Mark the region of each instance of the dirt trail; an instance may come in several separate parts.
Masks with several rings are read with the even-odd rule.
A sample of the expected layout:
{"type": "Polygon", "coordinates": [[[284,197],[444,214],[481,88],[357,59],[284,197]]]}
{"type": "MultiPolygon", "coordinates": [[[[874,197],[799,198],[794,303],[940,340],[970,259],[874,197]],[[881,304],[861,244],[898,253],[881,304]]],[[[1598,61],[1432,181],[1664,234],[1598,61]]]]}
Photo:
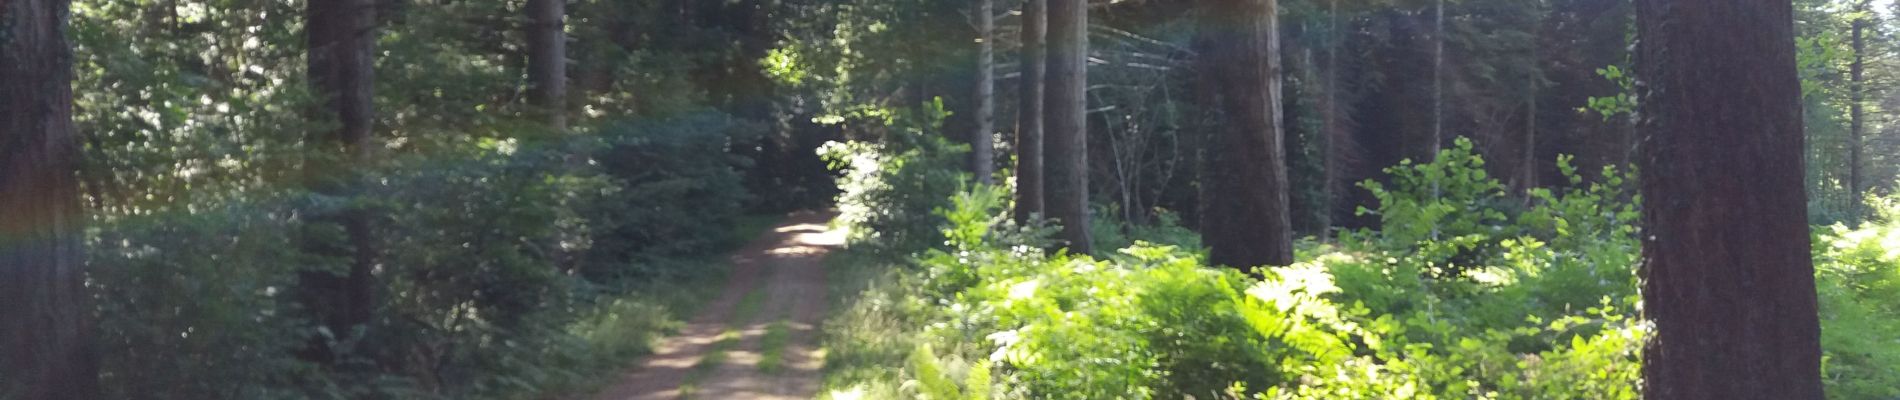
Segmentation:
{"type": "Polygon", "coordinates": [[[817,395],[822,361],[817,347],[818,329],[827,308],[825,274],[821,259],[843,240],[841,233],[829,231],[826,225],[835,214],[826,212],[797,212],[734,254],[731,278],[721,294],[709,304],[675,336],[664,339],[648,357],[619,377],[620,381],[592,398],[598,400],[723,399],[808,399],[817,395]],[[782,324],[786,339],[782,348],[782,366],[769,374],[758,366],[767,351],[764,336],[774,323],[782,324]],[[724,353],[713,360],[704,360],[709,354],[724,353]],[[749,302],[746,297],[756,291],[761,293],[749,302]]]}

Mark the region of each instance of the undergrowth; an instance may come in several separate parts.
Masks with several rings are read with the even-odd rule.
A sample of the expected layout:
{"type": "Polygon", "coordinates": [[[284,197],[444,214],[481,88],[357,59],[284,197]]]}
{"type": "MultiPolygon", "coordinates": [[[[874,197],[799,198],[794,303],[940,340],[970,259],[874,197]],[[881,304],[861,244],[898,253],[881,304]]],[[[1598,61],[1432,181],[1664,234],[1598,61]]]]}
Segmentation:
{"type": "MultiPolygon", "coordinates": [[[[824,328],[827,359],[824,397],[833,399],[1168,398],[1337,399],[1341,398],[1628,399],[1640,398],[1640,352],[1649,328],[1641,319],[1636,277],[1638,203],[1628,173],[1606,168],[1591,180],[1561,159],[1568,186],[1531,191],[1527,205],[1486,174],[1469,141],[1462,140],[1431,163],[1395,166],[1388,184],[1365,184],[1381,205],[1360,212],[1380,218],[1380,228],[1346,232],[1324,243],[1312,238],[1299,242],[1295,265],[1244,271],[1208,267],[1197,249],[1141,241],[1101,257],[1044,253],[1037,231],[1007,224],[1007,190],[982,186],[944,200],[936,209],[943,244],[910,248],[909,256],[893,257],[888,246],[854,247],[831,258],[835,290],[855,299],[840,304],[824,328]]],[[[1900,385],[1900,326],[1900,222],[1822,228],[1816,237],[1829,397],[1837,399],[1892,399],[1900,385]]]]}

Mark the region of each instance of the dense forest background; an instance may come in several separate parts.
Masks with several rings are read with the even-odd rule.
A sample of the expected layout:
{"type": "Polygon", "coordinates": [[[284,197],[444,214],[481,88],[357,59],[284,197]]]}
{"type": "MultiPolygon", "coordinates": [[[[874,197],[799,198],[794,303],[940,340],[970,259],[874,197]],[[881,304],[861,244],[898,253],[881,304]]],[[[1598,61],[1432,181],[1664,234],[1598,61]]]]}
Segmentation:
{"type": "MultiPolygon", "coordinates": [[[[789,210],[838,207],[855,249],[843,257],[827,389],[873,397],[1204,396],[1617,398],[1635,396],[1642,338],[1637,273],[1642,145],[1636,7],[1630,0],[1456,0],[1108,1],[1026,0],[0,0],[1,110],[0,169],[0,263],[63,265],[1,284],[0,398],[543,398],[586,391],[680,321],[722,278],[719,257],[789,210]],[[1101,321],[1056,318],[1011,301],[1025,281],[1045,282],[1036,300],[1101,321]],[[1138,354],[1104,366],[1099,355],[1053,350],[1080,337],[1114,342],[1083,347],[1138,354]],[[75,343],[70,365],[25,343],[75,343]],[[36,102],[60,90],[48,83],[70,82],[69,108],[36,102]],[[1254,274],[1203,266],[1304,265],[1254,274]],[[1299,270],[1327,276],[1331,291],[1304,286],[1299,270]],[[1228,349],[1199,339],[1266,337],[1228,349]],[[1074,263],[1098,265],[1101,272],[1056,273],[1074,263]],[[96,369],[97,383],[57,378],[96,369]],[[1143,293],[1175,294],[1178,302],[1149,303],[1143,293]],[[1133,336],[1155,326],[1178,327],[1159,337],[1133,336]],[[1278,193],[1286,212],[1256,207],[1278,193]],[[1278,307],[1245,297],[1284,293],[1278,307]],[[1258,239],[1248,226],[1285,226],[1258,239]],[[1270,160],[1281,177],[1253,176],[1270,160]]],[[[1829,397],[1869,399],[1900,397],[1899,308],[1890,290],[1900,285],[1895,199],[1900,150],[1900,4],[1867,0],[1792,1],[1807,222],[1814,226],[1829,397]]]]}

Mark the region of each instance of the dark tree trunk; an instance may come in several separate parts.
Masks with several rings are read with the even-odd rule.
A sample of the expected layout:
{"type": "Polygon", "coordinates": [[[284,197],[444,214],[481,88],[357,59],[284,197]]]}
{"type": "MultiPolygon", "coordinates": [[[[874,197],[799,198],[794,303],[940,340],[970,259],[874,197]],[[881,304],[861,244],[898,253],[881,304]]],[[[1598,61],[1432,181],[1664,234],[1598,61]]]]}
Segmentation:
{"type": "Polygon", "coordinates": [[[84,219],[75,172],[79,156],[72,120],[72,51],[63,33],[70,3],[66,0],[0,0],[0,372],[0,398],[26,400],[97,399],[97,357],[88,298],[85,292],[81,240],[84,219]]]}
{"type": "Polygon", "coordinates": [[[1063,228],[1058,237],[1067,242],[1071,253],[1086,254],[1092,251],[1089,219],[1086,114],[1086,81],[1088,40],[1087,35],[1088,16],[1086,0],[1047,0],[1047,59],[1044,125],[1046,129],[1046,205],[1048,216],[1058,221],[1063,228]]]}
{"type": "MultiPolygon", "coordinates": [[[[312,0],[307,4],[306,19],[309,76],[313,91],[322,100],[314,117],[335,122],[336,129],[315,133],[308,141],[312,147],[320,150],[306,167],[310,188],[315,192],[331,196],[352,196],[360,194],[353,183],[353,167],[367,160],[372,149],[373,85],[374,4],[372,0],[312,0]]],[[[375,307],[375,282],[371,272],[376,258],[368,217],[362,210],[345,210],[312,217],[313,224],[334,224],[341,227],[347,238],[348,244],[311,243],[313,252],[351,260],[347,271],[341,275],[318,271],[306,273],[301,277],[310,308],[335,335],[342,338],[369,321],[375,307]]],[[[333,361],[334,354],[325,346],[317,345],[312,358],[326,362],[333,361]]]]}
{"type": "Polygon", "coordinates": [[[1292,264],[1291,228],[1286,160],[1280,102],[1281,83],[1276,0],[1222,0],[1212,3],[1206,11],[1202,42],[1210,48],[1200,57],[1202,78],[1213,80],[1206,86],[1216,91],[1212,99],[1223,119],[1218,128],[1205,181],[1207,206],[1202,221],[1203,238],[1210,250],[1209,263],[1233,267],[1278,266],[1292,264]]]}
{"type": "Polygon", "coordinates": [[[1338,101],[1340,88],[1338,76],[1340,67],[1338,60],[1340,52],[1345,46],[1338,8],[1339,0],[1328,0],[1328,34],[1326,45],[1326,61],[1324,83],[1324,96],[1319,107],[1322,122],[1321,143],[1323,199],[1326,225],[1321,232],[1321,240],[1329,240],[1327,232],[1334,224],[1336,213],[1344,208],[1339,206],[1346,203],[1347,197],[1343,191],[1342,178],[1347,175],[1343,170],[1346,166],[1343,161],[1346,143],[1350,143],[1350,132],[1343,127],[1343,112],[1338,101]]]}
{"type": "Polygon", "coordinates": [[[1025,0],[1021,30],[1021,79],[1019,87],[1019,105],[1016,148],[1017,154],[1016,176],[1017,180],[1016,217],[1019,222],[1026,222],[1033,216],[1041,215],[1044,211],[1043,125],[1044,75],[1046,69],[1044,48],[1046,0],[1025,0]]]}
{"type": "Polygon", "coordinates": [[[564,30],[565,0],[528,0],[527,11],[530,17],[527,32],[529,53],[528,70],[530,85],[530,97],[536,113],[541,113],[551,128],[557,131],[566,130],[566,36],[564,30]]]}
{"type": "Polygon", "coordinates": [[[1850,66],[1849,110],[1850,118],[1848,153],[1848,174],[1847,178],[1849,214],[1858,217],[1862,211],[1861,200],[1864,189],[1862,161],[1864,143],[1865,121],[1865,90],[1866,34],[1873,12],[1869,4],[1870,0],[1863,0],[1855,4],[1855,11],[1860,14],[1855,16],[1851,26],[1850,38],[1853,54],[1850,66]]]}
{"type": "Polygon", "coordinates": [[[1804,186],[1803,135],[1790,0],[1637,0],[1637,71],[1639,78],[1642,188],[1644,199],[1643,266],[1641,270],[1646,317],[1654,323],[1653,335],[1643,354],[1646,399],[1821,399],[1819,327],[1804,186]]]}
{"type": "MultiPolygon", "coordinates": [[[[1446,31],[1444,22],[1445,0],[1436,0],[1433,38],[1434,42],[1432,88],[1432,122],[1431,141],[1428,145],[1428,154],[1424,162],[1434,161],[1443,144],[1444,110],[1443,96],[1444,88],[1444,70],[1446,31]]],[[[1433,185],[1434,197],[1438,190],[1436,181],[1433,185]]]]}
{"type": "Polygon", "coordinates": [[[978,35],[978,43],[977,72],[975,94],[975,124],[969,138],[972,149],[970,155],[971,169],[977,183],[987,185],[993,183],[994,167],[994,153],[992,136],[994,131],[995,88],[994,81],[994,27],[993,0],[976,0],[974,10],[978,35]]]}
{"type": "MultiPolygon", "coordinates": [[[[1525,82],[1531,92],[1529,97],[1524,100],[1530,109],[1524,112],[1524,155],[1518,162],[1518,190],[1527,194],[1523,196],[1530,200],[1530,190],[1537,188],[1537,86],[1541,81],[1537,72],[1531,72],[1530,82],[1525,82]]],[[[1531,63],[1535,63],[1535,46],[1531,51],[1531,63]]]]}
{"type": "Polygon", "coordinates": [[[1523,193],[1526,201],[1532,198],[1528,192],[1538,186],[1538,178],[1536,173],[1538,164],[1537,152],[1538,120],[1539,105],[1538,99],[1542,78],[1542,74],[1538,66],[1537,48],[1533,44],[1531,60],[1533,68],[1527,79],[1526,86],[1529,93],[1526,99],[1527,106],[1525,130],[1517,181],[1519,193],[1523,193]]]}

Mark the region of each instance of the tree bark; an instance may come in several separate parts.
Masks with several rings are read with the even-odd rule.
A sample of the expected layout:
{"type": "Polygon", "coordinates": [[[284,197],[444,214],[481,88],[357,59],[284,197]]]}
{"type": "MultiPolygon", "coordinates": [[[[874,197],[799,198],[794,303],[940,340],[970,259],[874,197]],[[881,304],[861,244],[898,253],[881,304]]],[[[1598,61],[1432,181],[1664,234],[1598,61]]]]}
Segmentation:
{"type": "MultiPolygon", "coordinates": [[[[1523,141],[1520,176],[1517,180],[1520,193],[1524,193],[1526,201],[1530,201],[1529,191],[1538,186],[1536,170],[1538,166],[1537,149],[1539,110],[1538,97],[1540,92],[1541,78],[1541,69],[1534,63],[1526,83],[1528,94],[1526,98],[1527,108],[1525,130],[1525,137],[1523,141]]],[[[1532,63],[1539,62],[1536,46],[1532,46],[1531,50],[1532,54],[1530,58],[1532,63]]]]}
{"type": "MultiPolygon", "coordinates": [[[[1443,133],[1444,118],[1443,93],[1443,83],[1446,33],[1444,23],[1444,14],[1445,0],[1437,0],[1435,9],[1434,32],[1433,70],[1432,83],[1433,109],[1431,141],[1428,146],[1429,153],[1423,162],[1430,162],[1435,159],[1444,142],[1443,133]]],[[[1437,196],[1437,183],[1433,182],[1434,196],[1437,196]]]]}
{"type": "Polygon", "coordinates": [[[1858,218],[1862,212],[1861,199],[1864,189],[1862,161],[1864,145],[1865,119],[1865,93],[1866,31],[1873,13],[1868,0],[1861,0],[1855,4],[1856,15],[1851,25],[1850,37],[1853,54],[1850,66],[1849,110],[1850,118],[1848,152],[1848,173],[1847,179],[1849,214],[1858,218]]]}
{"type": "Polygon", "coordinates": [[[992,135],[995,130],[994,114],[995,110],[994,59],[994,27],[993,0],[976,0],[974,10],[978,35],[977,81],[975,91],[975,123],[969,138],[972,149],[970,155],[971,170],[977,183],[986,185],[993,184],[994,166],[994,153],[992,135]]]}
{"type": "Polygon", "coordinates": [[[1067,242],[1071,253],[1086,254],[1092,252],[1089,217],[1086,120],[1086,81],[1088,41],[1086,30],[1088,25],[1087,4],[1086,0],[1047,0],[1047,57],[1045,107],[1047,191],[1046,207],[1050,217],[1059,221],[1063,228],[1058,237],[1067,242]]]}
{"type": "Polygon", "coordinates": [[[540,113],[551,128],[558,132],[566,130],[566,37],[564,29],[565,0],[528,0],[527,7],[529,22],[527,31],[529,53],[528,70],[530,82],[530,97],[536,113],[540,113]]]}
{"type": "Polygon", "coordinates": [[[1021,30],[1021,79],[1019,87],[1019,110],[1017,119],[1016,217],[1019,222],[1026,222],[1044,212],[1043,124],[1044,78],[1046,68],[1044,47],[1046,6],[1046,0],[1024,0],[1021,30]]]}
{"type": "Polygon", "coordinates": [[[1292,264],[1291,224],[1281,103],[1281,71],[1277,21],[1277,0],[1222,0],[1209,4],[1202,33],[1209,50],[1201,56],[1203,78],[1213,80],[1206,86],[1216,91],[1213,99],[1224,121],[1219,126],[1205,183],[1208,187],[1203,201],[1208,202],[1202,224],[1203,238],[1210,250],[1209,263],[1234,267],[1279,266],[1292,264]]]}
{"type": "Polygon", "coordinates": [[[1641,272],[1646,316],[1655,326],[1643,356],[1646,399],[1821,399],[1819,330],[1804,182],[1802,112],[1800,106],[1791,2],[1786,0],[1637,0],[1637,72],[1639,77],[1642,186],[1644,200],[1643,265],[1641,272]]]}
{"type": "Polygon", "coordinates": [[[84,221],[76,175],[79,155],[72,118],[72,50],[64,34],[69,8],[68,0],[0,0],[0,372],[0,398],[26,400],[97,399],[97,359],[90,305],[84,288],[83,256],[81,234],[84,221]]]}
{"type": "MultiPolygon", "coordinates": [[[[1342,113],[1338,101],[1338,93],[1341,89],[1338,84],[1338,56],[1344,44],[1338,8],[1340,0],[1328,0],[1328,29],[1324,86],[1325,93],[1320,110],[1323,126],[1321,134],[1323,163],[1322,168],[1323,202],[1326,206],[1326,229],[1330,230],[1334,220],[1334,213],[1340,209],[1339,204],[1347,202],[1347,197],[1342,191],[1342,181],[1344,164],[1342,155],[1346,141],[1344,137],[1350,134],[1342,125],[1342,113]]],[[[1331,240],[1326,230],[1321,230],[1321,240],[1331,240]]]]}
{"type": "MultiPolygon", "coordinates": [[[[307,143],[320,150],[305,168],[313,192],[329,196],[347,197],[360,194],[353,182],[354,167],[368,160],[373,149],[373,56],[375,12],[373,0],[311,0],[306,9],[308,72],[313,91],[321,100],[314,117],[334,121],[336,128],[328,131],[315,132],[307,143]]],[[[312,309],[332,333],[340,338],[369,322],[375,307],[375,284],[372,272],[376,256],[368,216],[361,210],[350,209],[313,216],[312,223],[341,225],[349,243],[343,246],[313,244],[313,251],[351,260],[347,272],[341,276],[321,270],[301,275],[302,284],[312,298],[306,299],[312,309]]],[[[334,361],[332,350],[319,344],[313,357],[324,362],[334,361]]]]}

